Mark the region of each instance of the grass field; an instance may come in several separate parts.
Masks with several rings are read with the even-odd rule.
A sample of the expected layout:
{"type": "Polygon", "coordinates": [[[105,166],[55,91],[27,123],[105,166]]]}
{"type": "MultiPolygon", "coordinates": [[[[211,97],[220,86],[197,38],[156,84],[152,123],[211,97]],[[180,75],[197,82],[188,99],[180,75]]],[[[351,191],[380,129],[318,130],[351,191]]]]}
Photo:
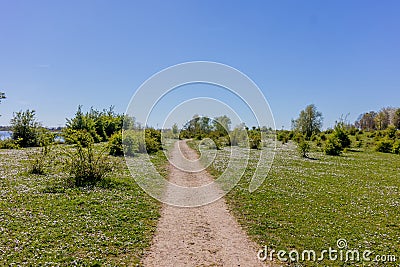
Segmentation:
{"type": "MultiPolygon", "coordinates": [[[[369,151],[365,152],[349,151],[339,157],[327,156],[320,152],[309,153],[312,159],[306,159],[299,156],[292,141],[283,145],[278,142],[274,163],[264,184],[255,192],[249,193],[248,186],[255,168],[259,151],[252,149],[249,163],[244,176],[237,185],[226,197],[228,203],[233,213],[250,236],[261,247],[266,245],[270,249],[290,251],[294,249],[300,252],[307,249],[319,252],[330,247],[337,248],[336,243],[338,239],[346,239],[349,249],[370,250],[376,255],[397,255],[397,264],[377,262],[377,266],[398,266],[400,254],[400,156],[369,151]]],[[[214,176],[219,175],[226,167],[229,160],[229,149],[220,150],[209,170],[214,176]]],[[[308,261],[301,262],[302,266],[354,266],[362,262],[325,261],[318,262],[308,261]]]]}
{"type": "MultiPolygon", "coordinates": [[[[4,266],[12,264],[30,266],[70,266],[79,265],[90,266],[98,264],[104,266],[134,266],[139,262],[143,252],[149,245],[159,217],[159,210],[160,204],[142,191],[131,177],[126,167],[121,167],[109,176],[106,185],[89,188],[70,188],[62,186],[67,175],[57,161],[61,160],[61,156],[55,157],[55,161],[45,175],[33,175],[27,173],[28,159],[27,154],[35,150],[35,148],[16,150],[0,150],[0,265],[4,266]]],[[[153,162],[161,169],[167,163],[164,154],[160,152],[152,157],[153,162]]],[[[139,155],[132,160],[137,161],[138,173],[145,175],[145,170],[141,170],[143,157],[139,155]]],[[[56,146],[54,155],[59,155],[64,146],[56,146]]],[[[118,165],[123,166],[124,157],[114,159],[118,165]]]]}

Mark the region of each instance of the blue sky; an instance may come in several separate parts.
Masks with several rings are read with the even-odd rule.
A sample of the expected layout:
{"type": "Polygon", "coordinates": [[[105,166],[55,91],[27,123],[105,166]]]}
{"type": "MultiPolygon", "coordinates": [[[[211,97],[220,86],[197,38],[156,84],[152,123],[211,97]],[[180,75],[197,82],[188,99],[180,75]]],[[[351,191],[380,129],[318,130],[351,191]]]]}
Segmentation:
{"type": "MultiPolygon", "coordinates": [[[[135,90],[154,73],[177,63],[199,60],[220,62],[231,66],[245,73],[260,87],[271,107],[278,128],[290,128],[290,122],[307,104],[314,103],[324,116],[324,127],[329,127],[343,114],[350,113],[349,119],[353,121],[363,112],[387,106],[400,106],[400,28],[400,1],[48,1],[0,1],[0,90],[6,93],[7,99],[0,104],[0,125],[7,125],[15,110],[36,109],[39,120],[48,126],[60,126],[65,124],[65,117],[72,117],[79,104],[100,109],[114,105],[117,112],[124,112],[135,90]]],[[[188,98],[192,97],[190,93],[183,93],[188,98]]]]}

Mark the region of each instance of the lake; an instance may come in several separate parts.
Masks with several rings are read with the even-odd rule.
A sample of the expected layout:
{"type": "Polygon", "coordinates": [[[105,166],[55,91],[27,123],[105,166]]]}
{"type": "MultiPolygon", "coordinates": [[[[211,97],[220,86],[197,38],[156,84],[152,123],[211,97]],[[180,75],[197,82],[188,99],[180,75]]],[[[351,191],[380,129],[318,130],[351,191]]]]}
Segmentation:
{"type": "Polygon", "coordinates": [[[0,140],[3,140],[11,138],[12,132],[8,131],[0,131],[0,140]]]}
{"type": "MultiPolygon", "coordinates": [[[[0,131],[0,140],[10,139],[12,135],[12,132],[10,131],[0,131]]],[[[64,138],[58,134],[56,134],[54,142],[55,141],[63,143],[65,142],[64,138]]]]}

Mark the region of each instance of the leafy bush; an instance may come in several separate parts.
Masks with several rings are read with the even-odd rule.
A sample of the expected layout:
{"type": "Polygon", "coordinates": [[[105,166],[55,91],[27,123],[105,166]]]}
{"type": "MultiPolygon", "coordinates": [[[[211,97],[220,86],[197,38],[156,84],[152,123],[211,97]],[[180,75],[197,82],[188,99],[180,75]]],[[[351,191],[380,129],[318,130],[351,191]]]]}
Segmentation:
{"type": "Polygon", "coordinates": [[[37,146],[38,142],[38,134],[37,132],[40,125],[36,120],[36,115],[34,110],[30,111],[29,109],[25,111],[21,111],[14,113],[13,117],[11,120],[12,131],[13,133],[11,138],[18,141],[19,146],[24,147],[37,146]]]}
{"type": "Polygon", "coordinates": [[[294,141],[297,143],[301,142],[299,141],[304,141],[306,138],[307,137],[303,135],[303,134],[299,132],[295,134],[293,138],[293,142],[294,141]]]}
{"type": "Polygon", "coordinates": [[[338,140],[340,144],[340,145],[343,149],[346,148],[350,147],[351,143],[351,141],[347,132],[345,128],[345,126],[343,122],[339,122],[341,123],[337,123],[334,128],[334,132],[333,133],[338,140]]]}
{"type": "Polygon", "coordinates": [[[253,130],[248,131],[248,135],[249,147],[252,149],[261,149],[262,147],[261,133],[260,130],[255,129],[253,130]]]}
{"type": "Polygon", "coordinates": [[[45,169],[49,161],[50,156],[49,155],[51,150],[50,146],[45,145],[41,148],[39,152],[30,156],[30,160],[28,172],[32,174],[36,174],[41,175],[45,174],[45,169]]]}
{"type": "MultiPolygon", "coordinates": [[[[152,128],[149,128],[145,130],[145,141],[146,149],[147,153],[154,153],[162,149],[161,136],[161,132],[152,128]]],[[[140,153],[140,149],[139,147],[139,151],[140,153]]]]}
{"type": "Polygon", "coordinates": [[[307,141],[303,140],[301,140],[298,144],[297,149],[298,147],[298,151],[302,157],[307,158],[308,156],[308,154],[310,150],[310,145],[307,141]]]}
{"type": "Polygon", "coordinates": [[[393,140],[392,140],[385,138],[377,142],[376,141],[375,149],[376,151],[386,153],[391,153],[393,148],[393,140]]]}
{"type": "Polygon", "coordinates": [[[400,140],[396,140],[398,141],[394,142],[392,149],[392,153],[396,154],[400,154],[400,140]]]}
{"type": "Polygon", "coordinates": [[[122,132],[119,132],[112,135],[109,141],[109,154],[115,156],[122,156],[124,153],[122,142],[122,132]]]}
{"type": "Polygon", "coordinates": [[[49,162],[51,149],[54,142],[54,134],[49,131],[49,130],[43,128],[39,130],[38,139],[38,145],[41,146],[40,150],[32,155],[30,155],[30,162],[28,172],[33,174],[37,174],[41,175],[45,174],[45,169],[49,162]]]}
{"type": "Polygon", "coordinates": [[[77,130],[66,128],[65,127],[63,134],[66,144],[78,144],[84,147],[88,147],[90,144],[94,143],[94,139],[93,139],[92,135],[85,130],[77,130]]]}
{"type": "Polygon", "coordinates": [[[327,139],[326,135],[324,134],[326,133],[320,133],[320,137],[321,141],[326,141],[327,139]]]}
{"type": "Polygon", "coordinates": [[[341,154],[342,152],[342,147],[339,139],[335,135],[331,135],[327,140],[325,143],[324,150],[325,154],[328,155],[337,156],[341,154]]]}
{"type": "MultiPolygon", "coordinates": [[[[106,141],[115,133],[121,130],[123,125],[124,117],[125,116],[117,114],[113,111],[113,107],[111,107],[107,110],[99,111],[91,108],[89,112],[85,113],[82,112],[82,106],[79,106],[74,118],[68,119],[66,125],[68,130],[85,131],[91,135],[94,142],[106,141]]],[[[126,127],[130,126],[127,122],[126,127]]],[[[125,120],[128,121],[128,118],[125,120]]]]}
{"type": "MultiPolygon", "coordinates": [[[[138,139],[135,139],[133,135],[131,134],[124,134],[122,139],[123,151],[126,157],[127,156],[134,156],[135,148],[136,146],[138,151],[139,150],[138,139]]],[[[127,130],[126,132],[128,133],[127,130]]]]}
{"type": "Polygon", "coordinates": [[[392,125],[391,125],[385,130],[385,134],[388,138],[392,139],[395,139],[396,137],[396,128],[392,125]]]}
{"type": "Polygon", "coordinates": [[[10,139],[6,139],[4,140],[0,140],[0,149],[18,149],[20,148],[19,143],[20,139],[16,140],[10,139]]]}
{"type": "Polygon", "coordinates": [[[277,140],[282,142],[282,144],[284,144],[288,142],[289,140],[289,139],[288,135],[284,132],[278,132],[277,136],[277,140]]]}
{"type": "Polygon", "coordinates": [[[121,142],[123,153],[127,156],[134,156],[134,153],[154,153],[162,149],[161,136],[161,131],[150,128],[141,131],[137,130],[124,130],[122,136],[121,142]]]}
{"type": "Polygon", "coordinates": [[[102,181],[108,173],[112,171],[112,163],[108,157],[104,152],[104,150],[99,152],[95,152],[92,144],[90,143],[87,147],[83,147],[81,144],[77,144],[73,151],[67,153],[67,158],[65,166],[67,171],[71,176],[72,180],[71,181],[75,186],[79,186],[94,185],[102,181]]]}
{"type": "Polygon", "coordinates": [[[237,128],[236,126],[230,134],[230,142],[232,146],[238,146],[242,144],[246,143],[248,137],[247,134],[246,129],[245,131],[244,127],[238,126],[237,128]]]}

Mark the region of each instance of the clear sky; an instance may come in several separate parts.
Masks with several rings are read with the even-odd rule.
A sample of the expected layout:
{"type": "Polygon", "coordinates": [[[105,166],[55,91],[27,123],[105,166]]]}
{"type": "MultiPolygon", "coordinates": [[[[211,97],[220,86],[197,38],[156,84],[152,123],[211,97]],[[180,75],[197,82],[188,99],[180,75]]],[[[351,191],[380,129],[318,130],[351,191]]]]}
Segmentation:
{"type": "Polygon", "coordinates": [[[215,61],[229,65],[245,73],[259,86],[269,103],[275,118],[277,128],[290,128],[290,122],[307,104],[314,103],[324,116],[324,128],[329,127],[343,114],[350,113],[349,119],[353,121],[363,112],[387,106],[400,106],[400,1],[211,1],[26,1],[0,0],[0,90],[6,93],[7,99],[0,104],[0,125],[8,125],[14,111],[29,109],[36,109],[39,120],[46,126],[60,126],[65,124],[65,118],[73,116],[79,104],[100,109],[114,105],[117,112],[124,112],[135,90],[154,73],[175,64],[194,60],[215,61]]]}

